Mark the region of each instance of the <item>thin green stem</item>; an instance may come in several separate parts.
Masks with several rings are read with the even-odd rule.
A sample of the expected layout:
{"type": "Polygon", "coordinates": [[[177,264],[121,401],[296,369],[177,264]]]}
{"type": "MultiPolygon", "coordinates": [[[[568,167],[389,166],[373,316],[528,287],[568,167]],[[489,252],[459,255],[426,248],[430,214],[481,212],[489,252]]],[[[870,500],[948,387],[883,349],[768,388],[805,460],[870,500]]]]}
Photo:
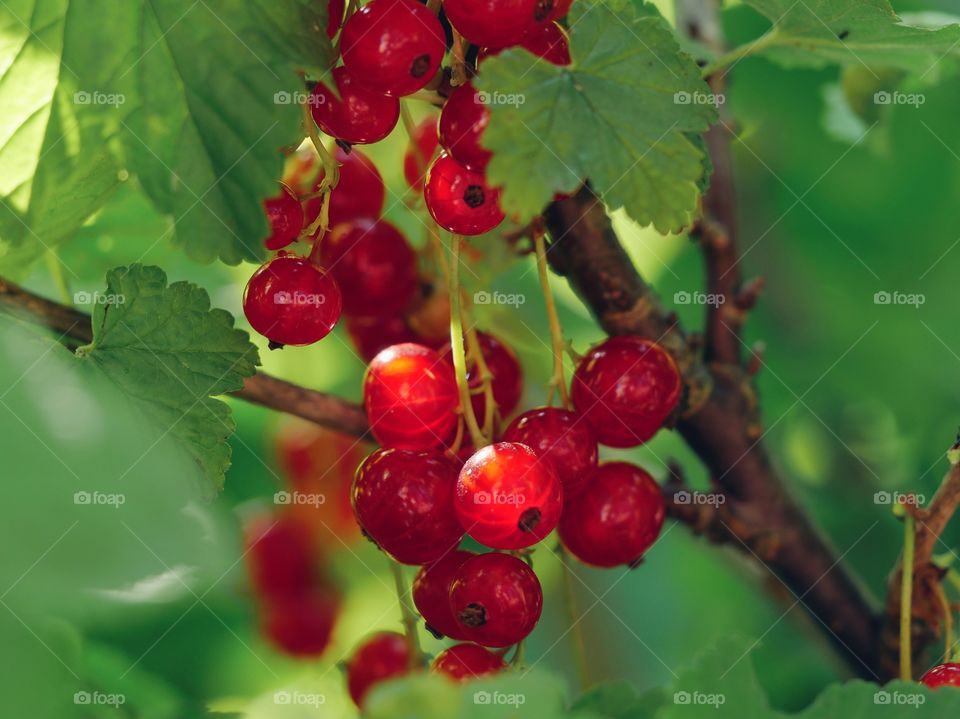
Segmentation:
{"type": "Polygon", "coordinates": [[[912,662],[911,658],[912,646],[911,630],[912,626],[912,599],[915,540],[915,521],[913,515],[908,511],[904,519],[905,532],[901,579],[900,643],[900,678],[906,681],[912,681],[912,662]]]}
{"type": "Polygon", "coordinates": [[[944,655],[945,661],[951,661],[954,643],[953,638],[953,612],[951,603],[941,583],[937,582],[934,590],[943,612],[944,620],[944,655]]]}
{"type": "Polygon", "coordinates": [[[554,391],[559,391],[561,402],[564,408],[569,409],[569,400],[564,373],[563,357],[565,348],[562,330],[553,294],[550,288],[548,272],[544,234],[542,229],[535,228],[533,232],[539,278],[545,302],[552,343],[553,359],[553,372],[550,382],[550,401],[552,401],[554,391]]]}
{"type": "Polygon", "coordinates": [[[68,280],[63,271],[63,266],[56,250],[52,248],[46,252],[46,260],[49,271],[60,296],[62,303],[68,306],[73,306],[73,300],[68,280]]]}
{"type": "Polygon", "coordinates": [[[399,604],[401,608],[402,620],[409,648],[410,660],[410,668],[415,669],[424,666],[424,656],[420,646],[417,630],[417,616],[409,601],[409,593],[407,588],[402,565],[395,561],[390,560],[393,575],[399,604]]]}
{"type": "Polygon", "coordinates": [[[701,77],[706,78],[751,55],[758,53],[777,42],[779,38],[776,30],[774,28],[753,42],[747,43],[725,53],[712,62],[704,66],[701,70],[701,77]]]}
{"type": "Polygon", "coordinates": [[[459,276],[461,235],[452,234],[451,239],[451,254],[449,291],[451,312],[450,324],[451,338],[451,351],[461,403],[461,409],[469,434],[476,448],[484,447],[487,443],[473,410],[467,377],[462,316],[462,303],[459,276]]]}
{"type": "Polygon", "coordinates": [[[563,572],[564,596],[569,619],[571,623],[573,651],[576,663],[578,675],[581,685],[581,689],[585,689],[591,685],[586,654],[586,648],[581,619],[578,613],[574,588],[572,571],[569,566],[569,557],[562,545],[557,553],[561,561],[563,572]]]}

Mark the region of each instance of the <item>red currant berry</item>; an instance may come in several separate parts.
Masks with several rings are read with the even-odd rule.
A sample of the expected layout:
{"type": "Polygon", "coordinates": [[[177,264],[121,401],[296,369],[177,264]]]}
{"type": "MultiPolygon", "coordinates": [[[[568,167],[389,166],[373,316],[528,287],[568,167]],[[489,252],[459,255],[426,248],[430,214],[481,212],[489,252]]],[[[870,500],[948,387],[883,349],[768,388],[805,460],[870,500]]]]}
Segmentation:
{"type": "Polygon", "coordinates": [[[296,240],[304,227],[304,214],[299,201],[286,187],[281,186],[281,192],[276,196],[263,201],[271,231],[271,233],[264,243],[267,249],[274,250],[282,249],[296,240]]]}
{"type": "Polygon", "coordinates": [[[464,465],[460,472],[456,486],[455,506],[458,519],[469,535],[482,544],[495,549],[513,550],[530,546],[546,537],[556,526],[560,518],[562,506],[562,491],[560,482],[551,463],[541,459],[528,447],[519,443],[502,442],[479,449],[464,465]]]}
{"type": "Polygon", "coordinates": [[[600,443],[608,446],[625,448],[640,445],[653,437],[676,406],[681,394],[681,378],[673,358],[658,345],[648,340],[633,336],[618,336],[609,338],[588,352],[576,369],[571,388],[571,397],[574,405],[587,421],[600,443]]]}
{"type": "Polygon", "coordinates": [[[403,312],[410,304],[418,289],[418,277],[416,256],[403,234],[387,221],[364,219],[338,225],[322,242],[322,262],[335,279],[342,293],[344,312],[359,316],[391,315],[403,312]]]}
{"type": "Polygon", "coordinates": [[[340,140],[353,144],[367,144],[379,141],[386,137],[396,125],[399,118],[399,100],[367,89],[355,80],[345,66],[334,68],[332,75],[337,87],[339,99],[322,83],[318,83],[312,93],[312,112],[315,121],[322,131],[340,140]]]}
{"type": "Polygon", "coordinates": [[[453,26],[471,43],[483,47],[506,47],[518,44],[526,32],[537,23],[546,21],[554,9],[554,0],[445,0],[444,9],[447,17],[453,26]]]}
{"type": "Polygon", "coordinates": [[[314,265],[306,258],[281,254],[260,267],[251,277],[246,287],[243,300],[244,313],[253,329],[277,345],[307,345],[322,339],[333,329],[341,314],[341,293],[332,277],[314,265]]]}
{"type": "Polygon", "coordinates": [[[369,365],[364,378],[364,404],[373,435],[383,446],[405,449],[428,449],[440,446],[451,433],[457,422],[456,410],[459,400],[454,372],[435,350],[417,344],[407,343],[389,347],[378,354],[369,365]]]}
{"type": "Polygon", "coordinates": [[[328,645],[339,605],[339,599],[331,590],[318,588],[299,596],[286,598],[263,605],[261,618],[262,630],[275,646],[286,653],[296,657],[316,657],[321,655],[328,645]]]}
{"type": "Polygon", "coordinates": [[[665,514],[665,504],[658,485],[649,474],[640,468],[626,462],[611,462],[600,465],[589,479],[587,487],[565,506],[559,527],[559,534],[562,542],[572,554],[585,563],[602,567],[610,567],[623,564],[635,565],[656,539],[663,526],[665,514]]]}
{"type": "Polygon", "coordinates": [[[452,511],[453,496],[458,466],[442,454],[391,449],[381,449],[370,455],[358,468],[353,484],[352,497],[354,511],[359,523],[369,537],[399,562],[407,564],[424,564],[436,561],[454,549],[465,534],[452,511]]]}
{"type": "Polygon", "coordinates": [[[543,407],[525,412],[516,418],[509,426],[503,435],[504,441],[521,443],[528,446],[541,457],[551,462],[562,484],[565,500],[582,490],[597,465],[598,457],[598,443],[589,427],[579,414],[559,408],[543,407]]]}
{"type": "MultiPolygon", "coordinates": [[[[338,147],[334,157],[340,165],[338,184],[330,193],[328,216],[330,227],[356,219],[379,218],[383,210],[386,192],[383,180],[375,164],[359,150],[353,149],[348,153],[338,147]]],[[[322,196],[317,196],[308,200],[304,206],[305,222],[308,227],[316,220],[322,208],[322,196]]],[[[317,191],[325,175],[321,172],[313,187],[313,192],[317,191]]]]}
{"type": "Polygon", "coordinates": [[[569,40],[566,32],[557,22],[547,22],[538,25],[524,36],[521,46],[533,54],[555,65],[564,66],[571,64],[572,60],[569,45],[569,40]]]}
{"type": "Polygon", "coordinates": [[[505,216],[499,205],[500,190],[488,187],[484,174],[471,171],[446,153],[442,153],[433,163],[428,174],[425,190],[425,199],[428,210],[437,223],[449,231],[460,235],[478,235],[490,231],[502,222],[505,216]]]}
{"type": "Polygon", "coordinates": [[[464,643],[455,645],[441,652],[434,660],[431,665],[431,670],[437,673],[445,675],[459,682],[464,682],[484,676],[498,673],[506,666],[501,656],[475,644],[464,643]]]}
{"type": "Polygon", "coordinates": [[[454,574],[467,559],[476,555],[472,552],[457,550],[450,553],[431,564],[423,567],[418,571],[412,586],[412,594],[414,603],[425,622],[428,630],[438,638],[445,636],[455,639],[464,639],[463,634],[451,611],[449,601],[449,590],[454,574]]]}
{"type": "MultiPolygon", "coordinates": [[[[491,376],[491,386],[494,402],[501,417],[508,417],[516,408],[521,398],[523,387],[522,368],[514,352],[497,338],[484,332],[477,332],[478,343],[491,376]]],[[[485,395],[479,390],[482,386],[482,378],[476,362],[469,362],[467,369],[468,385],[471,391],[471,402],[476,417],[481,420],[485,415],[486,402],[485,395]]],[[[452,364],[449,343],[442,351],[446,359],[452,364]]]]}
{"type": "Polygon", "coordinates": [[[259,597],[269,600],[276,600],[302,595],[315,584],[316,574],[309,536],[304,526],[292,520],[288,515],[270,513],[257,518],[245,528],[246,559],[251,578],[251,584],[259,597]]]}
{"type": "Polygon", "coordinates": [[[388,317],[363,317],[345,316],[345,327],[360,356],[365,362],[369,362],[382,350],[393,345],[405,343],[415,343],[419,341],[417,334],[409,327],[405,318],[400,315],[388,317]]]}
{"type": "Polygon", "coordinates": [[[451,608],[469,640],[485,646],[504,647],[513,645],[525,638],[537,624],[542,610],[542,589],[535,573],[525,562],[509,554],[487,553],[468,559],[458,570],[452,583],[450,593],[451,608]]]}
{"type": "Polygon", "coordinates": [[[493,153],[482,146],[480,140],[483,133],[489,124],[490,112],[470,82],[453,90],[446,102],[439,121],[440,143],[448,150],[450,155],[469,169],[480,173],[484,171],[493,153]]]}
{"type": "Polygon", "coordinates": [[[410,187],[418,192],[422,192],[427,171],[439,144],[438,133],[438,123],[436,117],[429,117],[423,121],[415,128],[409,145],[404,155],[403,167],[405,180],[410,187]]]}
{"type": "Polygon", "coordinates": [[[356,649],[346,665],[347,682],[349,694],[358,707],[362,707],[365,696],[373,686],[386,680],[404,675],[410,671],[410,654],[408,642],[403,635],[393,632],[379,632],[365,639],[356,649]]]}
{"type": "Polygon", "coordinates": [[[920,682],[931,688],[935,688],[946,686],[960,687],[960,663],[946,663],[934,667],[928,671],[921,677],[920,682]]]}
{"type": "Polygon", "coordinates": [[[327,7],[328,12],[327,33],[328,37],[332,39],[340,29],[343,22],[345,7],[345,0],[328,0],[327,7]]]}
{"type": "Polygon", "coordinates": [[[554,7],[549,16],[548,20],[557,20],[562,18],[569,14],[573,1],[574,0],[556,0],[554,7]]]}
{"type": "Polygon", "coordinates": [[[372,0],[353,14],[344,26],[341,43],[344,64],[357,79],[372,90],[389,95],[400,96],[412,94],[426,86],[438,71],[446,49],[445,35],[438,19],[427,7],[412,0],[372,0]]]}

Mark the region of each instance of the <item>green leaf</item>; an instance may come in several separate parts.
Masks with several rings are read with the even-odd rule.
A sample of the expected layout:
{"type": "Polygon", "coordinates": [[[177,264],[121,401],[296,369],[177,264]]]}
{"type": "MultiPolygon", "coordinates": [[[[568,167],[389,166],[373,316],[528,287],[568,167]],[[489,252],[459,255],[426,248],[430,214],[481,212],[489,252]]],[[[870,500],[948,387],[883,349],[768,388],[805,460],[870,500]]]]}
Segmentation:
{"type": "Polygon", "coordinates": [[[556,67],[518,49],[484,61],[484,72],[476,82],[479,91],[486,93],[492,116],[483,143],[495,152],[488,171],[492,183],[504,186],[503,203],[508,212],[527,218],[539,213],[556,191],[570,191],[586,177],[611,210],[623,207],[634,220],[667,233],[688,224],[696,210],[699,184],[704,176],[704,153],[687,134],[704,132],[716,115],[714,106],[705,101],[710,92],[692,58],[682,52],[660,16],[644,11],[647,6],[625,0],[584,0],[574,4],[571,16],[571,67],[556,67]]]}
{"type": "Polygon", "coordinates": [[[653,716],[656,710],[669,700],[666,690],[657,688],[640,695],[632,685],[625,681],[618,681],[594,685],[573,704],[573,710],[584,712],[588,711],[608,719],[633,719],[637,717],[653,716]]]}
{"type": "Polygon", "coordinates": [[[97,297],[93,317],[93,342],[77,352],[95,365],[139,403],[160,428],[183,441],[202,470],[208,495],[222,487],[225,470],[229,467],[230,449],[227,440],[235,428],[228,405],[210,397],[241,389],[244,378],[252,376],[259,361],[257,351],[244,331],[234,329],[232,316],[224,310],[212,309],[206,291],[188,282],[177,282],[168,286],[165,273],[158,268],[135,265],[113,269],[108,273],[106,293],[97,297]]]}

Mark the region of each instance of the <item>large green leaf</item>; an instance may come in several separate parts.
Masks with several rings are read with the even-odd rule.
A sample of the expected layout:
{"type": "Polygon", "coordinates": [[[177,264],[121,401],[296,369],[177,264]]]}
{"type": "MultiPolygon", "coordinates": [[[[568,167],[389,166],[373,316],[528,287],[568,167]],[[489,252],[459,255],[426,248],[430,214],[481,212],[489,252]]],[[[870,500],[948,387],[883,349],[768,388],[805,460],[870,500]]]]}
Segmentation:
{"type": "Polygon", "coordinates": [[[688,224],[695,210],[704,171],[703,152],[687,134],[703,132],[716,115],[694,60],[682,51],[661,18],[648,12],[643,5],[625,0],[583,0],[574,4],[570,22],[573,65],[559,68],[518,49],[485,61],[476,87],[488,95],[492,117],[483,142],[496,153],[488,168],[491,182],[504,185],[504,206],[524,219],[539,213],[557,190],[571,190],[587,177],[612,210],[623,206],[632,218],[666,233],[688,224]]]}
{"type": "Polygon", "coordinates": [[[177,282],[168,286],[165,273],[158,268],[134,265],[109,271],[106,293],[91,299],[96,302],[93,317],[93,342],[77,352],[95,365],[138,402],[160,429],[184,441],[204,473],[208,494],[222,487],[224,474],[229,465],[230,448],[226,441],[235,428],[228,405],[211,397],[242,388],[244,378],[254,375],[259,355],[245,332],[234,328],[231,314],[211,307],[206,291],[188,282],[177,282]]]}

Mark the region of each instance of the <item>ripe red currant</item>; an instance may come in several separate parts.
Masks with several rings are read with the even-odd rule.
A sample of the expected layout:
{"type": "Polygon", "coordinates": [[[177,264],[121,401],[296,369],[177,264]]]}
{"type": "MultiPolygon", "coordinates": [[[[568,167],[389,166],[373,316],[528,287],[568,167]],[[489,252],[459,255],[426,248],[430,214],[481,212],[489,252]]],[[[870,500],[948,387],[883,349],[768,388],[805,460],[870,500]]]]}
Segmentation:
{"type": "Polygon", "coordinates": [[[501,656],[475,644],[463,643],[452,646],[440,653],[431,664],[431,670],[437,673],[443,674],[459,682],[464,682],[484,676],[498,673],[506,666],[501,656]]]}
{"type": "Polygon", "coordinates": [[[258,596],[270,600],[276,600],[302,595],[315,585],[316,570],[310,544],[310,537],[304,526],[294,521],[288,515],[270,513],[257,518],[245,528],[246,559],[251,578],[251,583],[258,596]]]}
{"type": "Polygon", "coordinates": [[[573,1],[574,0],[556,0],[554,7],[549,16],[548,20],[557,20],[562,18],[569,14],[573,1]]]}
{"type": "Polygon", "coordinates": [[[566,501],[583,488],[597,465],[598,457],[598,443],[586,422],[577,413],[558,408],[543,407],[530,410],[520,415],[508,427],[503,436],[504,441],[521,443],[529,447],[541,457],[551,462],[563,486],[563,493],[566,501]]]}
{"type": "Polygon", "coordinates": [[[944,686],[960,687],[960,663],[946,663],[934,667],[928,671],[921,677],[920,682],[931,688],[938,688],[944,686]]]}
{"type": "MultiPolygon", "coordinates": [[[[348,153],[338,146],[334,157],[340,165],[338,184],[330,193],[328,216],[330,228],[342,223],[357,219],[376,219],[382,215],[386,192],[383,180],[375,164],[365,154],[354,148],[348,153]]],[[[308,227],[316,220],[322,208],[322,197],[318,196],[307,200],[304,206],[305,222],[308,227]]],[[[315,193],[318,189],[325,174],[321,171],[313,187],[315,193]]]]}
{"type": "Polygon", "coordinates": [[[649,474],[640,468],[626,462],[608,462],[600,465],[589,479],[587,487],[565,506],[559,525],[559,535],[563,543],[572,554],[585,563],[602,567],[610,567],[623,564],[634,565],[654,542],[662,528],[665,515],[665,504],[658,485],[649,474]]]}
{"type": "Polygon", "coordinates": [[[536,24],[546,21],[554,9],[554,0],[446,0],[443,5],[447,17],[453,26],[471,43],[483,47],[506,47],[518,44],[526,32],[536,24]]]}
{"type": "Polygon", "coordinates": [[[443,28],[435,15],[425,6],[412,0],[373,0],[354,13],[345,24],[341,40],[341,45],[344,64],[359,81],[374,91],[396,96],[409,95],[423,88],[435,75],[445,54],[446,44],[443,28]]]}
{"type": "Polygon", "coordinates": [[[450,609],[449,596],[450,585],[455,573],[464,562],[476,554],[468,551],[456,550],[448,554],[431,564],[423,566],[417,573],[412,586],[412,594],[414,603],[425,622],[428,630],[438,638],[445,636],[455,639],[464,639],[463,634],[450,609]]]}
{"type": "Polygon", "coordinates": [[[328,14],[328,19],[326,32],[329,38],[333,38],[339,30],[342,24],[345,10],[345,0],[328,0],[327,6],[328,14]]]}
{"type": "Polygon", "coordinates": [[[522,40],[521,47],[555,65],[564,66],[571,64],[572,60],[570,52],[569,41],[566,31],[556,22],[547,22],[538,25],[526,34],[522,40]]]}
{"type": "Polygon", "coordinates": [[[455,159],[471,170],[480,173],[484,171],[493,153],[482,146],[480,140],[489,123],[491,113],[471,83],[467,83],[453,90],[446,101],[439,120],[439,128],[440,142],[455,159]]]}
{"type": "Polygon", "coordinates": [[[518,549],[532,545],[546,537],[557,526],[563,505],[561,484],[551,463],[541,459],[528,447],[519,443],[502,442],[479,449],[464,465],[460,472],[456,485],[455,507],[458,519],[469,535],[488,547],[507,550],[518,549]]]}
{"type": "Polygon", "coordinates": [[[442,153],[433,163],[428,174],[425,190],[425,201],[431,215],[439,225],[456,234],[467,235],[478,235],[490,231],[502,222],[505,216],[499,205],[500,190],[490,188],[483,174],[471,171],[446,153],[442,153]]]}
{"type": "Polygon", "coordinates": [[[311,95],[312,111],[315,121],[322,131],[340,140],[353,144],[368,144],[381,140],[389,134],[396,125],[399,118],[400,108],[398,99],[367,89],[357,82],[345,66],[334,68],[332,75],[339,95],[339,99],[322,82],[316,85],[311,95]]]}
{"type": "Polygon", "coordinates": [[[428,117],[415,128],[410,142],[404,155],[403,167],[405,180],[410,187],[418,192],[422,192],[427,171],[439,144],[438,133],[438,122],[436,117],[428,117]]]}
{"type": "Polygon", "coordinates": [[[263,201],[271,231],[271,235],[263,242],[268,250],[279,250],[295,241],[304,227],[304,213],[299,201],[293,193],[285,187],[281,186],[281,192],[276,196],[263,201]]]}
{"type": "Polygon", "coordinates": [[[504,647],[513,645],[525,638],[537,624],[542,610],[542,589],[535,573],[525,562],[509,554],[487,553],[468,559],[456,572],[450,591],[451,609],[469,640],[485,646],[504,647]]]}
{"type": "Polygon", "coordinates": [[[360,356],[365,362],[369,362],[381,351],[390,346],[405,343],[415,343],[419,341],[417,334],[409,327],[405,318],[401,315],[385,317],[357,317],[347,315],[345,319],[345,327],[360,356]]]}
{"type": "Polygon", "coordinates": [[[358,646],[346,664],[347,681],[349,694],[358,707],[362,707],[365,696],[373,686],[386,680],[404,675],[410,671],[410,657],[409,646],[404,636],[395,632],[379,632],[368,637],[358,646]]]}
{"type": "Polygon", "coordinates": [[[344,313],[362,316],[393,315],[404,312],[416,294],[418,286],[417,257],[402,233],[391,224],[382,220],[363,219],[337,225],[322,242],[321,255],[323,264],[334,278],[341,289],[344,313]]]}
{"type": "Polygon", "coordinates": [[[359,523],[369,537],[399,562],[407,564],[424,564],[436,561],[454,549],[465,534],[452,511],[454,489],[458,467],[453,461],[438,453],[382,449],[374,452],[358,467],[352,490],[353,508],[359,523]]]}
{"type": "Polygon", "coordinates": [[[373,435],[383,446],[405,449],[428,449],[440,446],[456,425],[459,399],[454,372],[435,350],[417,344],[407,343],[389,347],[381,352],[371,361],[364,378],[364,404],[373,435]]]}
{"type": "Polygon", "coordinates": [[[298,657],[316,657],[322,654],[328,645],[339,607],[339,599],[331,589],[323,588],[316,588],[304,594],[266,603],[261,606],[262,615],[260,619],[263,631],[273,644],[286,653],[298,657]]]}
{"type": "Polygon", "coordinates": [[[259,268],[251,277],[246,287],[243,300],[244,313],[253,329],[277,345],[307,345],[322,339],[333,329],[341,314],[341,293],[332,277],[303,257],[280,254],[259,268]]]}
{"type": "Polygon", "coordinates": [[[609,338],[589,351],[578,365],[572,382],[571,395],[574,406],[585,418],[601,444],[622,448],[640,445],[653,437],[676,406],[681,394],[681,378],[673,358],[660,346],[648,340],[633,336],[619,336],[609,338]]]}

